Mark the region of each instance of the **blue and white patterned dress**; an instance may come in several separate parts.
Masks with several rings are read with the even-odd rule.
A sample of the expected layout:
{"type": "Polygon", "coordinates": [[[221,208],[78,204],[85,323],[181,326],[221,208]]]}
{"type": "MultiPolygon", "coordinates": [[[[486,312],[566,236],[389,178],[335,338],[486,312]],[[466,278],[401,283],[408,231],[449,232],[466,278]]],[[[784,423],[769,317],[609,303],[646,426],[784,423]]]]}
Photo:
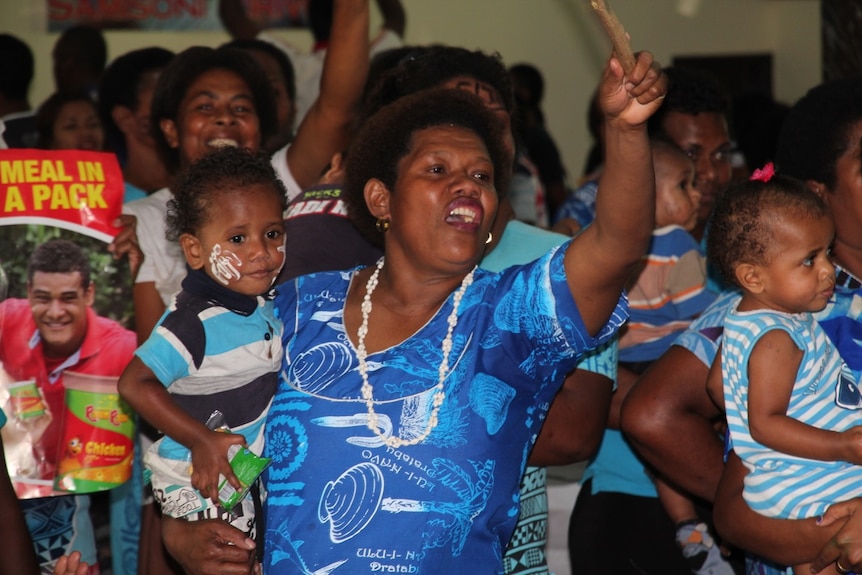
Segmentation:
{"type": "MultiPolygon", "coordinates": [[[[517,519],[519,483],[526,459],[554,395],[581,355],[609,338],[626,318],[624,298],[597,338],[587,335],[568,287],[563,266],[564,249],[556,250],[529,265],[509,268],[498,274],[478,270],[460,305],[439,423],[427,438],[416,445],[393,449],[367,428],[368,409],[360,393],[361,382],[355,350],[343,327],[343,307],[356,271],[313,274],[281,287],[275,306],[285,321],[283,379],[266,424],[267,455],[274,460],[267,474],[265,573],[502,573],[502,555],[517,519]]],[[[408,439],[426,430],[442,355],[441,348],[452,306],[451,296],[427,324],[400,344],[368,356],[369,378],[374,390],[374,408],[381,432],[408,439]]]]}

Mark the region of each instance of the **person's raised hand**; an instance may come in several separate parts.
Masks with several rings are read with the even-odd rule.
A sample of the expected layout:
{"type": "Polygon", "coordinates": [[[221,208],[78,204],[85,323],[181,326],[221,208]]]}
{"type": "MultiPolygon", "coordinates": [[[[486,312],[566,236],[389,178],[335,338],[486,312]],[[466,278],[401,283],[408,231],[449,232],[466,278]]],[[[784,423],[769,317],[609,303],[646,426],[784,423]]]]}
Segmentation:
{"type": "Polygon", "coordinates": [[[613,54],[606,67],[600,88],[599,101],[607,122],[621,122],[625,125],[633,127],[643,125],[658,108],[667,93],[668,79],[657,62],[655,62],[651,53],[645,51],[637,53],[634,69],[626,75],[619,60],[613,54]]]}

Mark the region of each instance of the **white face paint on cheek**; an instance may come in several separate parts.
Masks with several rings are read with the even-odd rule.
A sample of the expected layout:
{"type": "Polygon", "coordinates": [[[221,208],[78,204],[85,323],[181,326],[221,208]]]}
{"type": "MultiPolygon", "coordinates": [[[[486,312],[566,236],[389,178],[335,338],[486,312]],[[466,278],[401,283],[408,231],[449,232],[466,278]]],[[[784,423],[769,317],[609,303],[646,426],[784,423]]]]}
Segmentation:
{"type": "Polygon", "coordinates": [[[214,278],[223,284],[228,285],[230,279],[240,279],[240,274],[237,268],[242,266],[242,262],[238,256],[232,252],[227,250],[222,250],[220,244],[215,244],[212,249],[209,259],[211,266],[211,273],[214,278]]]}
{"type": "MultiPolygon", "coordinates": [[[[272,280],[271,285],[275,284],[277,280],[280,273],[284,266],[286,261],[286,257],[282,257],[282,261],[279,267],[278,271],[274,276],[272,280]]],[[[286,252],[286,245],[284,242],[282,245],[276,248],[278,252],[284,256],[286,252]]]]}

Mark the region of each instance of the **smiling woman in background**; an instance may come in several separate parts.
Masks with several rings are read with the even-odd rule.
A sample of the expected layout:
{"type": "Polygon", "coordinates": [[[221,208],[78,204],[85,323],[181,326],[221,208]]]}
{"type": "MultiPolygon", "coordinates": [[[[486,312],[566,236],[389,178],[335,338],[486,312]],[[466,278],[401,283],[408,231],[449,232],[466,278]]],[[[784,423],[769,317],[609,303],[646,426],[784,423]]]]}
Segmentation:
{"type": "Polygon", "coordinates": [[[104,131],[96,105],[85,92],[71,94],[54,93],[40,107],[37,113],[38,147],[42,149],[71,149],[95,151],[102,151],[104,146],[104,131]]]}

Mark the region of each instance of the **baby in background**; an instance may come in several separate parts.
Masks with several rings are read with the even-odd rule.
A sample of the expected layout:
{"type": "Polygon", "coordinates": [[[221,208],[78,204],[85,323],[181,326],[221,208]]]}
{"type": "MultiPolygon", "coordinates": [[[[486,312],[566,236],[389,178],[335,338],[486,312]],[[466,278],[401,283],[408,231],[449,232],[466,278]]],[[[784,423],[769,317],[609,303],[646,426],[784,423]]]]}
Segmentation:
{"type": "MultiPolygon", "coordinates": [[[[697,242],[689,233],[697,224],[700,194],[695,185],[695,167],[692,160],[670,140],[652,139],[651,145],[656,184],[655,230],[641,271],[628,289],[631,318],[621,331],[619,348],[620,367],[638,375],[667,350],[680,333],[711,304],[715,296],[708,290],[705,258],[697,242]]],[[[665,511],[675,526],[677,544],[693,573],[700,575],[733,575],[732,568],[723,557],[706,524],[699,519],[692,501],[658,477],[653,477],[658,497],[665,511]]]]}
{"type": "MultiPolygon", "coordinates": [[[[859,392],[850,372],[812,313],[822,310],[833,297],[836,275],[830,254],[836,231],[826,204],[802,182],[774,174],[771,165],[755,173],[755,179],[736,185],[726,192],[715,209],[708,240],[709,256],[724,276],[742,290],[741,301],[727,313],[720,357],[711,368],[708,384],[713,397],[723,397],[732,448],[750,470],[744,481],[743,497],[751,508],[767,517],[804,518],[821,515],[831,503],[862,495],[862,441],[862,413],[858,409],[859,392]]],[[[810,573],[809,564],[792,566],[796,574],[810,573]]],[[[847,573],[834,565],[820,573],[847,573]]]]}
{"type": "Polygon", "coordinates": [[[645,365],[655,360],[667,350],[678,334],[712,302],[715,296],[706,290],[705,259],[690,232],[696,226],[700,195],[694,184],[695,169],[692,161],[672,142],[655,138],[651,144],[656,183],[655,226],[649,248],[641,269],[628,290],[631,317],[620,333],[620,363],[636,372],[642,372],[645,365]]]}
{"type": "Polygon", "coordinates": [[[152,474],[153,491],[165,514],[188,519],[223,518],[254,538],[256,501],[251,492],[229,513],[217,503],[220,474],[236,489],[244,488],[230,467],[227,451],[240,443],[256,454],[262,453],[264,422],[275,390],[283,352],[281,346],[282,322],[274,316],[272,287],[285,259],[283,212],[286,206],[285,191],[266,158],[245,150],[225,147],[197,161],[182,178],[168,210],[168,234],[179,241],[188,263],[188,274],[174,300],[147,341],[138,350],[119,381],[119,392],[139,414],[166,435],[151,447],[144,459],[152,474]],[[231,433],[213,431],[204,424],[215,410],[221,412],[231,433]]]}

